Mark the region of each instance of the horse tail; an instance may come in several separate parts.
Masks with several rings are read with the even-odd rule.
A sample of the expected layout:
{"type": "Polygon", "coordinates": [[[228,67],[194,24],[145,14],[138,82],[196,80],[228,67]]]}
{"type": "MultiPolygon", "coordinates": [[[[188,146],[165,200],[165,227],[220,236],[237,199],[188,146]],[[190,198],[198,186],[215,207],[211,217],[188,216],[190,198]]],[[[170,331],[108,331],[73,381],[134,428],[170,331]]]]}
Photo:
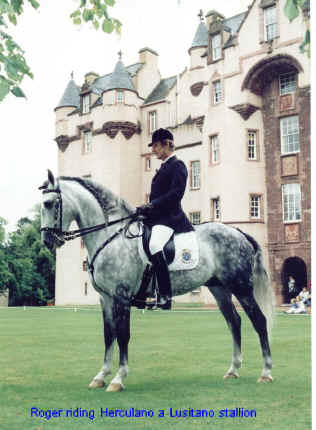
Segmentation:
{"type": "Polygon", "coordinates": [[[247,239],[252,245],[254,249],[255,253],[254,258],[253,275],[254,297],[266,318],[267,322],[267,327],[269,336],[270,336],[272,329],[275,313],[275,297],[273,289],[270,281],[269,276],[264,266],[263,261],[262,249],[255,239],[246,233],[238,229],[247,239]]]}

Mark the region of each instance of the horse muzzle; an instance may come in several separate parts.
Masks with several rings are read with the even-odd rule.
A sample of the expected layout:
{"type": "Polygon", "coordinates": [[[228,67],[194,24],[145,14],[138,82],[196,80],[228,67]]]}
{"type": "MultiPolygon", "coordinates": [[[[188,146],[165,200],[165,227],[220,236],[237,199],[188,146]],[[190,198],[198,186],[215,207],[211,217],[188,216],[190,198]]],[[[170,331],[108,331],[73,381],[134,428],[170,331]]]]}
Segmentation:
{"type": "Polygon", "coordinates": [[[63,234],[55,229],[47,227],[43,227],[45,228],[41,228],[41,238],[42,242],[47,248],[51,250],[55,250],[57,247],[61,247],[65,242],[65,238],[64,240],[63,234]]]}

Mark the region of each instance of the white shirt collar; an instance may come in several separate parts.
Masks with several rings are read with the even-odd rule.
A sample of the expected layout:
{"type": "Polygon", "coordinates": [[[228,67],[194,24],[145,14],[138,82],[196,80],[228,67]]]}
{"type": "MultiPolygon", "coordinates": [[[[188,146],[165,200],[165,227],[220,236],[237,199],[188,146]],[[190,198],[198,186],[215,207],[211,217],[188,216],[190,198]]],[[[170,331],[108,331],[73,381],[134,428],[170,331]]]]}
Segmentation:
{"type": "Polygon", "coordinates": [[[166,163],[169,159],[175,156],[175,154],[172,154],[168,156],[162,163],[162,164],[166,163]]]}

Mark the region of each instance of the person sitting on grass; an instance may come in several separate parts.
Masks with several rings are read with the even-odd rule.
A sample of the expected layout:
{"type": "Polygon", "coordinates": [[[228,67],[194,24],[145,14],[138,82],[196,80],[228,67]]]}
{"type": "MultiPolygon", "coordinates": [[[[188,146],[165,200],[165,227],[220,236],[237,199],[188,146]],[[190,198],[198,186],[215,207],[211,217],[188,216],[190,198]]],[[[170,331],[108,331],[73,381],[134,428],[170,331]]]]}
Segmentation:
{"type": "Polygon", "coordinates": [[[292,298],[291,301],[291,306],[285,313],[289,314],[296,313],[296,311],[298,308],[298,304],[296,302],[296,298],[292,298]]]}
{"type": "Polygon", "coordinates": [[[302,291],[299,293],[299,297],[302,302],[307,306],[310,306],[310,294],[306,287],[304,287],[302,291]]]}
{"type": "Polygon", "coordinates": [[[306,313],[305,305],[303,301],[304,300],[299,297],[301,296],[297,296],[296,299],[297,306],[298,306],[294,313],[297,314],[302,314],[306,313]]]}

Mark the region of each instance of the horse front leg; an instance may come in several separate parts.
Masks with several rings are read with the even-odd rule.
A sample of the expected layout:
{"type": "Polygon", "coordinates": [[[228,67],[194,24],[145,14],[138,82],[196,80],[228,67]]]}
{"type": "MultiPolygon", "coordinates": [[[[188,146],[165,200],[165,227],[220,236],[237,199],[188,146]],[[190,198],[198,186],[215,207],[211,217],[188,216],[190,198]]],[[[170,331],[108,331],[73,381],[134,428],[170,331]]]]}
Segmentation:
{"type": "Polygon", "coordinates": [[[109,392],[114,392],[121,391],[124,387],[123,383],[128,374],[128,345],[130,338],[130,305],[129,300],[124,293],[124,288],[121,284],[117,289],[117,294],[114,298],[113,309],[113,317],[119,349],[119,368],[117,373],[110,383],[106,391],[109,392]]]}
{"type": "Polygon", "coordinates": [[[90,389],[99,388],[103,388],[105,385],[105,378],[112,373],[112,364],[114,345],[116,337],[115,328],[113,321],[112,315],[113,305],[110,300],[105,301],[101,296],[99,301],[101,302],[104,328],[104,333],[105,351],[104,362],[98,374],[94,377],[89,386],[90,389]]]}

